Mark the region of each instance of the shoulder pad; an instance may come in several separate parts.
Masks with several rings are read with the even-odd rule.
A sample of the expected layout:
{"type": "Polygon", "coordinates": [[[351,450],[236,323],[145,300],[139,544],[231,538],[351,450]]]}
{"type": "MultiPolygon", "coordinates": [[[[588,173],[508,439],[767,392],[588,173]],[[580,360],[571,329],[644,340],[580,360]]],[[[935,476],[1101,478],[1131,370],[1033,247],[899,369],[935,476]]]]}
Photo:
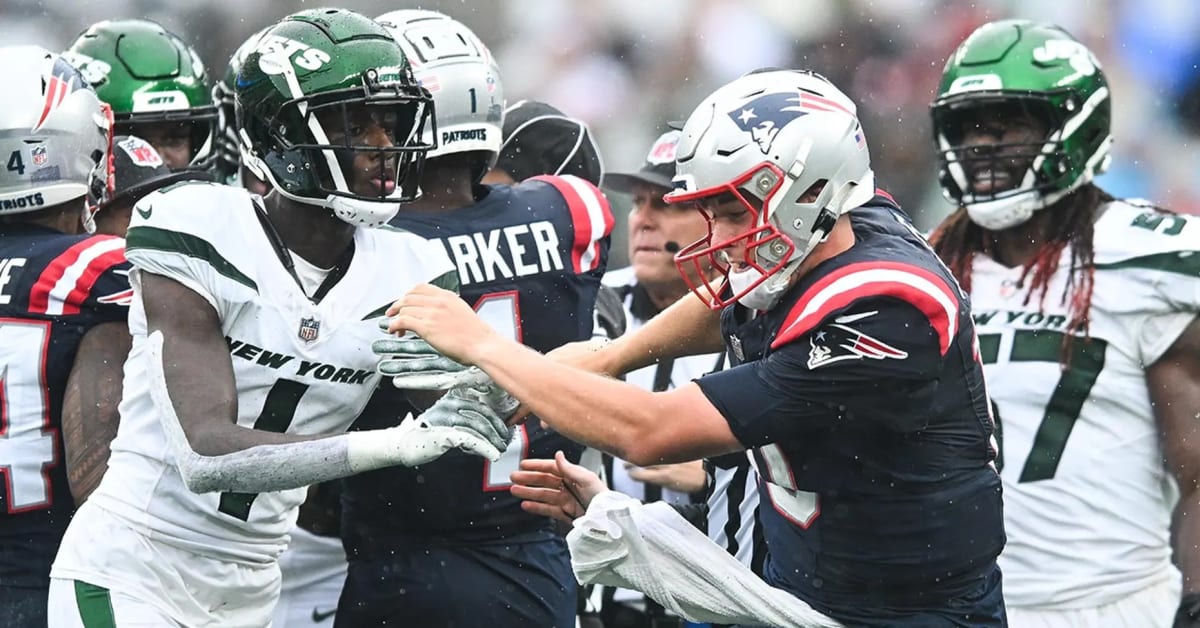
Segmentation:
{"type": "MultiPolygon", "coordinates": [[[[202,265],[230,282],[234,292],[241,293],[245,288],[257,293],[256,271],[258,256],[263,254],[260,245],[249,240],[250,235],[261,229],[255,213],[254,202],[250,193],[240,188],[205,182],[184,182],[144,196],[135,206],[126,239],[127,255],[135,265],[188,283],[202,265]]],[[[226,294],[231,299],[244,299],[247,295],[226,294]]]]}
{"type": "Polygon", "coordinates": [[[959,331],[959,301],[954,290],[943,278],[932,272],[915,265],[897,262],[870,261],[849,264],[833,270],[818,280],[793,304],[771,346],[776,349],[803,337],[827,320],[862,300],[880,297],[890,297],[907,303],[923,314],[937,334],[940,354],[946,354],[959,331]]]}
{"type": "Polygon", "coordinates": [[[573,237],[571,247],[571,257],[573,269],[577,274],[591,271],[599,267],[603,258],[600,242],[610,236],[615,222],[608,200],[598,188],[587,180],[571,175],[542,175],[528,180],[551,185],[565,201],[573,231],[573,237]]]}
{"type": "Polygon", "coordinates": [[[80,314],[82,306],[92,297],[93,305],[127,305],[131,295],[126,274],[129,267],[124,254],[125,241],[119,237],[99,235],[79,238],[45,263],[42,271],[32,285],[28,294],[28,312],[53,316],[80,314]]]}
{"type": "Polygon", "coordinates": [[[1139,258],[1164,254],[1200,252],[1200,221],[1197,217],[1177,214],[1160,209],[1141,201],[1115,201],[1108,204],[1094,227],[1094,245],[1095,261],[1098,267],[1131,262],[1139,258]]]}

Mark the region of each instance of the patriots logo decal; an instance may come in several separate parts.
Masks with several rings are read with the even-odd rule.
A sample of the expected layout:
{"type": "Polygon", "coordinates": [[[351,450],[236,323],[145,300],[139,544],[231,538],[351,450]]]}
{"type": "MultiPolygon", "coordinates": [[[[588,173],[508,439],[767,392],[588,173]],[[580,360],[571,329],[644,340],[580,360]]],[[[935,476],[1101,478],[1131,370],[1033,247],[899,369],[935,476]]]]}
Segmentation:
{"type": "Polygon", "coordinates": [[[43,109],[37,121],[31,131],[35,132],[39,130],[49,116],[65,99],[69,94],[80,89],[85,89],[87,85],[79,71],[59,56],[53,64],[50,76],[43,78],[43,92],[44,98],[43,109]]]}
{"type": "Polygon", "coordinates": [[[726,113],[741,130],[748,132],[764,154],[768,153],[778,133],[791,122],[810,113],[823,112],[841,112],[852,116],[856,115],[837,102],[808,91],[766,93],[726,113]]]}
{"type": "Polygon", "coordinates": [[[839,322],[835,322],[825,326],[813,333],[809,340],[811,348],[807,365],[810,370],[844,360],[875,359],[897,359],[902,360],[908,357],[907,352],[901,350],[839,322]]]}

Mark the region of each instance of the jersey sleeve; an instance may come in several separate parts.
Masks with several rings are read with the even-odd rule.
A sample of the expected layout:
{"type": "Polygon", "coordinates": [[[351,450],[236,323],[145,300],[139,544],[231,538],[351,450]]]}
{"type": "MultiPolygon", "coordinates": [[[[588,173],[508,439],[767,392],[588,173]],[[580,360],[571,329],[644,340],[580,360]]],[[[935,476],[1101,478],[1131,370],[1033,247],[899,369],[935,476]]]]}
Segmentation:
{"type": "Polygon", "coordinates": [[[1111,203],[1095,228],[1095,272],[1105,278],[1107,287],[1116,284],[1124,286],[1118,290],[1095,291],[1094,302],[1100,302],[1106,310],[1122,315],[1133,337],[1140,360],[1145,364],[1152,364],[1162,356],[1200,311],[1200,219],[1169,213],[1153,207],[1124,202],[1111,203]]]}
{"type": "Polygon", "coordinates": [[[97,322],[115,322],[127,320],[129,302],[132,297],[128,276],[130,265],[124,254],[125,240],[112,236],[93,236],[81,239],[57,255],[47,263],[30,288],[28,299],[29,313],[53,316],[69,316],[78,315],[86,311],[97,317],[97,322]]]}
{"type": "Polygon", "coordinates": [[[593,183],[572,175],[553,176],[545,175],[530,179],[551,185],[562,197],[569,213],[571,232],[568,251],[572,269],[575,274],[594,274],[601,277],[607,268],[611,235],[615,222],[609,203],[605,195],[593,183]]]}
{"type": "Polygon", "coordinates": [[[126,239],[126,255],[136,270],[162,275],[180,283],[202,296],[224,317],[228,304],[245,302],[257,294],[258,287],[253,275],[255,265],[250,248],[238,237],[246,227],[240,223],[238,212],[250,201],[249,195],[238,189],[207,183],[189,183],[171,187],[149,194],[136,204],[126,239]]]}
{"type": "Polygon", "coordinates": [[[944,358],[939,331],[927,315],[911,303],[891,296],[863,297],[779,345],[765,358],[703,377],[696,383],[729,423],[732,431],[742,444],[749,448],[800,437],[806,433],[846,421],[879,421],[899,433],[921,428],[933,401],[944,358]]]}

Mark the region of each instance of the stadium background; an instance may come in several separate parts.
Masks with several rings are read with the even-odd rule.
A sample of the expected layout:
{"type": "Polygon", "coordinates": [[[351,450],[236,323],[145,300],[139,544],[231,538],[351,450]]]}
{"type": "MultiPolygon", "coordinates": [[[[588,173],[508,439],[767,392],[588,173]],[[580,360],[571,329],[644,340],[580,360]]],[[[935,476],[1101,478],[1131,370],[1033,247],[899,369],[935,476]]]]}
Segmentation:
{"type": "MultiPolygon", "coordinates": [[[[1185,0],[719,0],[438,0],[415,3],[350,0],[310,2],[299,0],[109,0],[87,3],[77,0],[1,0],[0,40],[7,44],[35,43],[59,51],[90,23],[112,17],[150,17],[179,33],[199,50],[213,75],[220,76],[234,48],[258,29],[295,10],[334,4],[372,16],[399,8],[424,8],[442,11],[469,25],[491,48],[499,60],[509,102],[524,98],[542,99],[588,122],[597,136],[608,170],[636,169],[650,143],[669,120],[682,120],[710,90],[750,69],[767,65],[810,68],[828,76],[857,100],[879,179],[926,228],[950,210],[936,186],[927,109],[946,56],[973,28],[994,18],[1021,17],[1054,21],[1084,40],[1098,54],[1114,91],[1115,166],[1099,182],[1114,195],[1147,198],[1177,211],[1200,213],[1200,2],[1185,0]]],[[[624,264],[624,244],[614,241],[612,267],[624,264]]]]}

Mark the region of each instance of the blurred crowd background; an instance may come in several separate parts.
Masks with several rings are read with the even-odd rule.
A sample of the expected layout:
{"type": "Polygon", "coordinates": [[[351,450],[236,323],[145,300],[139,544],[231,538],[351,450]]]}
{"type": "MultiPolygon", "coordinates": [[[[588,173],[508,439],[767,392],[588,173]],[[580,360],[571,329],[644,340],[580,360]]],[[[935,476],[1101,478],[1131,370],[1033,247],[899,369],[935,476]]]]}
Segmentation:
{"type": "MultiPolygon", "coordinates": [[[[955,45],[980,23],[1008,16],[1056,21],[1087,43],[1100,58],[1114,92],[1115,165],[1099,182],[1117,196],[1145,198],[1177,211],[1200,214],[1200,2],[1194,0],[426,0],[416,3],[351,0],[308,1],[300,0],[103,0],[1,0],[0,40],[7,44],[36,43],[59,51],[92,22],[112,17],[149,17],[181,35],[197,48],[215,76],[222,74],[232,50],[258,29],[295,10],[335,4],[373,16],[402,7],[440,10],[468,24],[492,49],[500,63],[509,103],[522,98],[538,98],[588,122],[599,141],[607,170],[634,170],[667,121],[682,120],[709,91],[755,67],[769,66],[809,68],[827,76],[857,100],[879,180],[913,214],[919,226],[928,228],[951,209],[937,189],[928,111],[944,61],[955,45]]],[[[625,249],[614,244],[615,266],[625,249]]]]}

